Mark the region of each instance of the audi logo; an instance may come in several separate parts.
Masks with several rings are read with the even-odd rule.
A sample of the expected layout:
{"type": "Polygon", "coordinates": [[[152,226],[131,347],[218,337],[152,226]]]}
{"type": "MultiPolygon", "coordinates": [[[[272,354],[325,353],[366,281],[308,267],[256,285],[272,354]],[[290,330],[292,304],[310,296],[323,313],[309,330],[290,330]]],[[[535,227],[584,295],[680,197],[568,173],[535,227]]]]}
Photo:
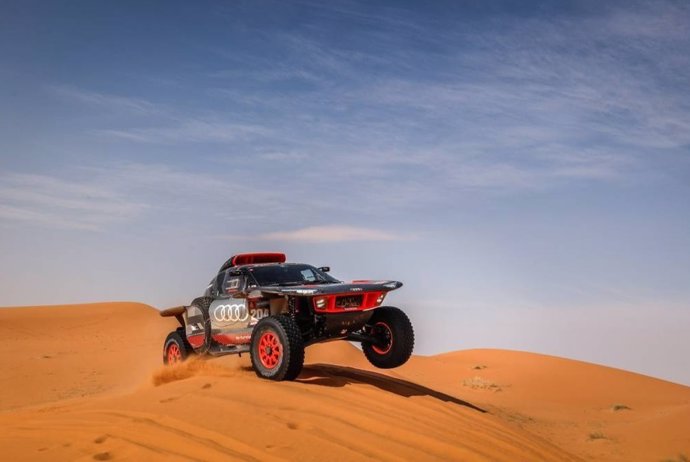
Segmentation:
{"type": "Polygon", "coordinates": [[[214,309],[213,314],[215,320],[221,322],[241,322],[249,320],[249,314],[244,304],[234,304],[232,305],[219,305],[214,309]]]}

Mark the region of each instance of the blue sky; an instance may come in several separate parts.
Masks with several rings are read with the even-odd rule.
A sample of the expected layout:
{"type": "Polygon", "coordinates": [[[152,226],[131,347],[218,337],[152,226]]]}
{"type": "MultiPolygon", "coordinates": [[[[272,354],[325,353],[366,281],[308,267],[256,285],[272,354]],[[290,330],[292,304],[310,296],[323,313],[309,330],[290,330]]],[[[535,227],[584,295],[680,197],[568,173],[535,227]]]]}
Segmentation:
{"type": "Polygon", "coordinates": [[[388,300],[408,310],[417,329],[419,353],[483,347],[522,349],[598,362],[690,383],[686,340],[690,326],[690,22],[690,8],[686,2],[54,2],[5,2],[0,12],[0,305],[46,304],[109,300],[138,300],[161,307],[191,301],[229,254],[254,250],[285,250],[292,260],[331,265],[337,278],[397,278],[407,284],[388,300]]]}

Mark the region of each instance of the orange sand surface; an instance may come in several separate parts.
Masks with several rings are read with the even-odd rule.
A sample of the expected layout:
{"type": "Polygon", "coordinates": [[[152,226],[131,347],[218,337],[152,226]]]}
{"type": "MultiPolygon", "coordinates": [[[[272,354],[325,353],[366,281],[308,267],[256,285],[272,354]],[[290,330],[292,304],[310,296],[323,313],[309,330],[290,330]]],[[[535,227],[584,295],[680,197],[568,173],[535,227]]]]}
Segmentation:
{"type": "Polygon", "coordinates": [[[175,319],[159,317],[155,309],[138,303],[105,303],[84,305],[0,309],[0,459],[9,461],[104,460],[263,460],[346,461],[369,460],[553,461],[598,460],[625,461],[687,461],[690,456],[690,387],[598,365],[530,353],[500,350],[468,350],[428,357],[415,356],[401,368],[382,372],[369,365],[360,351],[346,341],[308,347],[305,369],[297,381],[276,383],[255,377],[247,355],[190,361],[177,367],[162,368],[162,343],[167,332],[177,327],[175,319]]]}

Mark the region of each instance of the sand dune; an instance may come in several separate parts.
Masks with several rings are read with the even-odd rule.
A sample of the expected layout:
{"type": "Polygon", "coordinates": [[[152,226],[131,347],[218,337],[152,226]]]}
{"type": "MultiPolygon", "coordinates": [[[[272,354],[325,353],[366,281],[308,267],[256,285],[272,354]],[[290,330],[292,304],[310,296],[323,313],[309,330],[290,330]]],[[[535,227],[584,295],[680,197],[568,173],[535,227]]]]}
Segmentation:
{"type": "Polygon", "coordinates": [[[681,454],[690,455],[690,388],[611,368],[530,353],[495,350],[471,350],[429,357],[414,356],[403,368],[383,372],[370,366],[358,349],[341,341],[308,348],[307,365],[297,382],[276,383],[258,379],[251,370],[248,356],[191,361],[173,368],[161,368],[161,343],[167,332],[175,326],[175,320],[160,318],[154,309],[134,302],[73,306],[0,309],[0,386],[0,446],[3,460],[447,460],[527,461],[548,460],[682,460],[681,454]]]}

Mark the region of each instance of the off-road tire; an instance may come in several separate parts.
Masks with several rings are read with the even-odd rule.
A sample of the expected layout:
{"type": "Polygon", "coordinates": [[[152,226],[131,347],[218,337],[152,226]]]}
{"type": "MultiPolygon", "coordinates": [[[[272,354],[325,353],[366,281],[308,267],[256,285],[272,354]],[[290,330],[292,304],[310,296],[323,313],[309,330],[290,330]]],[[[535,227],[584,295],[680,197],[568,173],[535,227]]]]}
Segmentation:
{"type": "Polygon", "coordinates": [[[276,315],[261,319],[253,329],[250,344],[250,353],[253,369],[259,377],[276,381],[293,380],[298,376],[302,369],[304,361],[304,347],[303,340],[298,324],[288,315],[276,315]],[[262,339],[271,349],[270,355],[264,346],[263,355],[260,346],[262,339]],[[276,355],[274,345],[280,348],[280,354],[276,355]],[[275,361],[273,365],[269,363],[275,361]]]}
{"type": "Polygon", "coordinates": [[[163,360],[164,364],[168,365],[175,362],[184,362],[190,355],[194,354],[193,348],[188,342],[183,328],[178,328],[176,331],[169,333],[164,343],[163,354],[163,360]],[[176,360],[172,359],[176,356],[176,360]]]}
{"type": "Polygon", "coordinates": [[[371,342],[362,342],[363,352],[370,363],[379,368],[386,369],[398,367],[405,363],[411,356],[414,346],[414,333],[412,325],[406,314],[398,308],[388,306],[377,308],[372,315],[368,323],[374,331],[381,331],[390,336],[390,342],[378,345],[371,342]]]}
{"type": "Polygon", "coordinates": [[[212,343],[212,335],[211,331],[212,329],[209,308],[214,299],[213,297],[198,297],[192,301],[191,306],[196,306],[201,311],[204,322],[204,345],[196,349],[195,352],[199,354],[203,354],[207,352],[212,343]]]}

